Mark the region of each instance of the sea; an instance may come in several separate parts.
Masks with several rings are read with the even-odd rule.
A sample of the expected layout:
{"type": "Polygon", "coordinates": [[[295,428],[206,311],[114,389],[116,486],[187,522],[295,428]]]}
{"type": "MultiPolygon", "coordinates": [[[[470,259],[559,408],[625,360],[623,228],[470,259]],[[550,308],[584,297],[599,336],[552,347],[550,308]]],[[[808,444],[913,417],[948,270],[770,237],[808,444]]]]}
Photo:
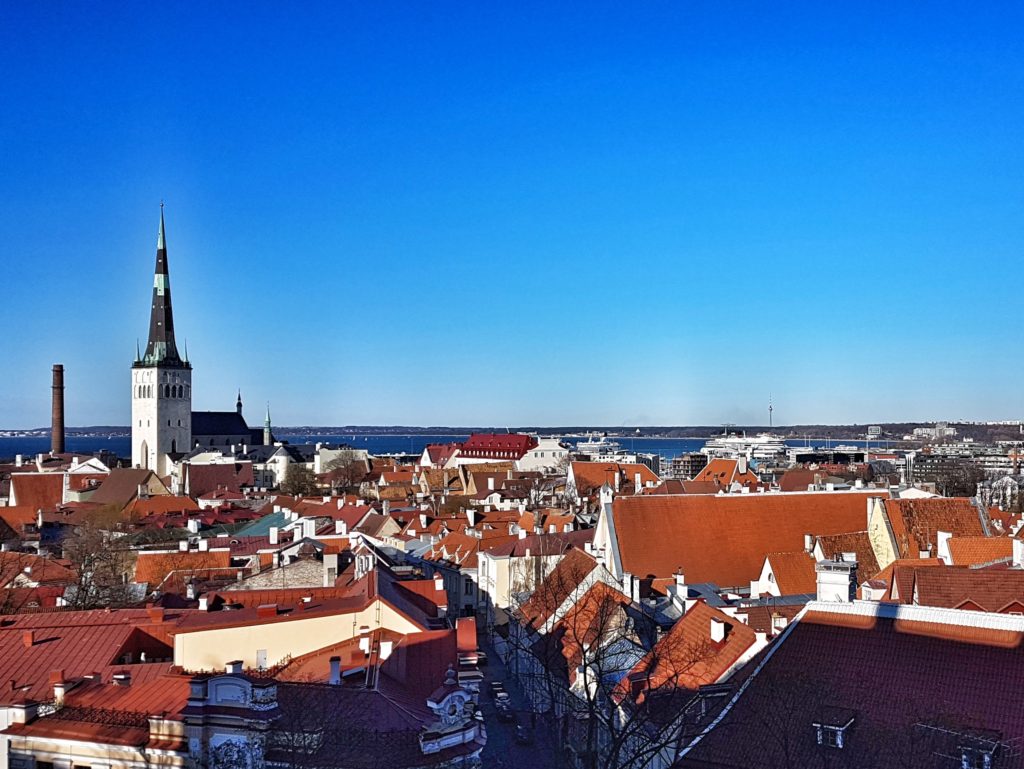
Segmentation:
{"type": "MultiPolygon", "coordinates": [[[[445,443],[465,440],[466,435],[365,435],[353,434],[295,435],[281,434],[279,438],[293,444],[309,444],[322,443],[334,445],[343,444],[366,450],[371,454],[421,454],[426,444],[445,443]]],[[[705,439],[699,438],[616,437],[611,439],[619,443],[624,451],[657,454],[667,459],[686,453],[697,451],[704,445],[705,439]]],[[[65,443],[67,451],[90,454],[101,451],[111,452],[120,457],[131,457],[130,437],[68,436],[65,443]]],[[[0,458],[9,460],[19,454],[27,457],[49,452],[50,442],[49,436],[29,436],[25,437],[0,437],[0,458]]],[[[825,446],[824,439],[801,439],[786,440],[789,446],[825,446]]],[[[865,441],[849,440],[833,441],[832,445],[839,443],[863,446],[865,441]]],[[[586,439],[573,437],[566,440],[570,443],[586,439]]]]}

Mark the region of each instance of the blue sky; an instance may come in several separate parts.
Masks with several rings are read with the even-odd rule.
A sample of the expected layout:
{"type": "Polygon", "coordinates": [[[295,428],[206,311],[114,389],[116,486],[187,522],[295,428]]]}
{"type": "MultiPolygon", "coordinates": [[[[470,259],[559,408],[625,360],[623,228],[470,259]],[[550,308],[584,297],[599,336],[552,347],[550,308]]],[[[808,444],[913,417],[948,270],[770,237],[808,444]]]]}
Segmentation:
{"type": "Polygon", "coordinates": [[[0,4],[0,369],[0,427],[33,427],[49,422],[49,365],[66,364],[68,424],[128,424],[130,361],[147,328],[159,202],[165,200],[176,328],[194,363],[194,408],[229,409],[240,386],[253,423],[269,399],[277,424],[680,424],[764,421],[770,392],[778,423],[1022,417],[1021,245],[1024,238],[1024,11],[1016,4],[786,3],[336,3],[168,3],[152,4],[0,4]]]}

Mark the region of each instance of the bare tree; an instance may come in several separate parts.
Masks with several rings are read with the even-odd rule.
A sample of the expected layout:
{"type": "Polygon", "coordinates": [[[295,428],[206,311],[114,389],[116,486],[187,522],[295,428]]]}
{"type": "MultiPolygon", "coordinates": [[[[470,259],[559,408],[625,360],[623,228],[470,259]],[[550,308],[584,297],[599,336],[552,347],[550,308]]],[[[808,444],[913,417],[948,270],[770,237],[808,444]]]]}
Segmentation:
{"type": "Polygon", "coordinates": [[[63,556],[71,563],[76,575],[75,583],[69,587],[65,594],[67,605],[75,609],[85,609],[128,606],[134,602],[131,584],[131,577],[135,559],[135,554],[124,537],[117,532],[118,525],[114,514],[109,510],[101,510],[89,517],[75,529],[74,533],[63,540],[63,556]]]}
{"type": "Polygon", "coordinates": [[[304,464],[298,463],[289,464],[284,480],[281,485],[281,491],[290,496],[299,496],[315,494],[318,490],[315,477],[311,469],[304,464]]]}
{"type": "Polygon", "coordinates": [[[515,614],[509,633],[509,664],[524,687],[535,710],[548,713],[560,761],[575,754],[574,764],[590,769],[638,769],[654,762],[661,755],[673,756],[681,735],[682,715],[696,694],[688,685],[695,668],[708,660],[714,653],[709,640],[688,641],[682,636],[665,635],[659,640],[655,624],[645,609],[602,581],[595,581],[596,572],[579,559],[578,566],[554,569],[515,614]]]}
{"type": "Polygon", "coordinates": [[[329,484],[333,493],[350,491],[359,488],[361,482],[367,473],[367,465],[365,461],[344,456],[340,456],[327,464],[321,478],[325,482],[329,484]]]}

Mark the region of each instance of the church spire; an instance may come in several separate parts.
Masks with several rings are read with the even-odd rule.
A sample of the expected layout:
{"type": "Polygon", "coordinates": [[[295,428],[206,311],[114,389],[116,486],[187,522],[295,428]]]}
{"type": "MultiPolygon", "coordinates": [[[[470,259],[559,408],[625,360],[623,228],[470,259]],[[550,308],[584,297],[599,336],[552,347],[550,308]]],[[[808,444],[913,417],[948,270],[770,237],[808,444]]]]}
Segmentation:
{"type": "Polygon", "coordinates": [[[264,445],[271,445],[273,441],[272,436],[272,432],[270,412],[269,401],[267,405],[266,415],[264,424],[263,435],[263,439],[264,445]]]}
{"type": "Polygon", "coordinates": [[[179,355],[175,341],[166,246],[163,206],[161,201],[161,206],[149,334],[146,350],[142,363],[147,366],[158,365],[173,367],[188,367],[187,363],[179,355]]]}

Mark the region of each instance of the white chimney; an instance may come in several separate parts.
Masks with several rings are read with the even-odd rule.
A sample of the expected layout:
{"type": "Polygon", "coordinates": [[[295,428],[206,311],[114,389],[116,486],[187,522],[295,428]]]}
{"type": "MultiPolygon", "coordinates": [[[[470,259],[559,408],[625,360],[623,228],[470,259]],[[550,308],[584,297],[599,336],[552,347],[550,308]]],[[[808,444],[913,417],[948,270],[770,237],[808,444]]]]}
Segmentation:
{"type": "Polygon", "coordinates": [[[444,591],[444,583],[443,576],[439,573],[434,575],[435,591],[444,591]]]}
{"type": "Polygon", "coordinates": [[[346,522],[342,520],[336,520],[335,523],[335,534],[345,535],[347,533],[346,528],[346,522]]]}
{"type": "Polygon", "coordinates": [[[209,550],[209,541],[206,539],[200,539],[198,543],[198,549],[204,552],[209,550]]]}
{"type": "Polygon", "coordinates": [[[237,675],[242,673],[243,667],[243,662],[240,660],[235,660],[227,663],[226,662],[225,669],[226,674],[233,674],[237,675]]]}
{"type": "Polygon", "coordinates": [[[15,466],[18,467],[22,467],[23,465],[23,455],[21,454],[17,454],[15,458],[15,466]]]}
{"type": "Polygon", "coordinates": [[[385,661],[391,654],[393,650],[393,642],[388,640],[382,640],[380,643],[379,655],[381,662],[385,661]]]}
{"type": "Polygon", "coordinates": [[[341,660],[340,656],[334,656],[329,659],[330,669],[329,684],[334,685],[339,685],[341,682],[341,677],[340,666],[341,660]]]}
{"type": "Polygon", "coordinates": [[[641,473],[637,471],[634,475],[634,485],[635,493],[639,494],[642,490],[642,486],[641,473]]]}
{"type": "Polygon", "coordinates": [[[521,527],[520,527],[518,531],[518,539],[522,540],[526,538],[528,534],[527,530],[521,527]]]}
{"type": "Polygon", "coordinates": [[[725,640],[726,632],[726,623],[718,619],[714,618],[710,620],[710,636],[713,643],[720,643],[725,640]]]}
{"type": "Polygon", "coordinates": [[[183,552],[187,552],[189,548],[189,543],[187,539],[179,540],[179,551],[183,552]]]}
{"type": "Polygon", "coordinates": [[[1012,565],[1016,568],[1024,568],[1024,540],[1014,538],[1012,545],[1012,565]]]}
{"type": "Polygon", "coordinates": [[[493,491],[495,487],[495,483],[494,482],[495,480],[493,476],[489,476],[487,480],[488,484],[488,491],[493,491]]]}
{"type": "Polygon", "coordinates": [[[808,553],[812,552],[814,548],[814,536],[809,533],[804,533],[804,551],[808,553]]]}
{"type": "Polygon", "coordinates": [[[205,612],[209,610],[209,601],[207,596],[201,596],[199,599],[198,609],[205,612]]]}
{"type": "Polygon", "coordinates": [[[269,528],[269,543],[274,545],[278,544],[279,534],[279,530],[277,526],[273,526],[269,528]]]}
{"type": "Polygon", "coordinates": [[[621,479],[621,472],[616,464],[614,472],[614,489],[616,492],[620,491],[621,479]]]}
{"type": "Polygon", "coordinates": [[[815,568],[817,581],[817,601],[851,603],[856,599],[857,579],[857,561],[852,562],[841,560],[824,560],[817,563],[815,568]]]}
{"type": "Polygon", "coordinates": [[[198,518],[190,518],[186,524],[186,528],[190,533],[197,534],[199,531],[200,522],[198,518]]]}
{"type": "Polygon", "coordinates": [[[747,461],[747,457],[744,455],[737,458],[737,473],[741,475],[746,474],[748,467],[747,461]]]}

